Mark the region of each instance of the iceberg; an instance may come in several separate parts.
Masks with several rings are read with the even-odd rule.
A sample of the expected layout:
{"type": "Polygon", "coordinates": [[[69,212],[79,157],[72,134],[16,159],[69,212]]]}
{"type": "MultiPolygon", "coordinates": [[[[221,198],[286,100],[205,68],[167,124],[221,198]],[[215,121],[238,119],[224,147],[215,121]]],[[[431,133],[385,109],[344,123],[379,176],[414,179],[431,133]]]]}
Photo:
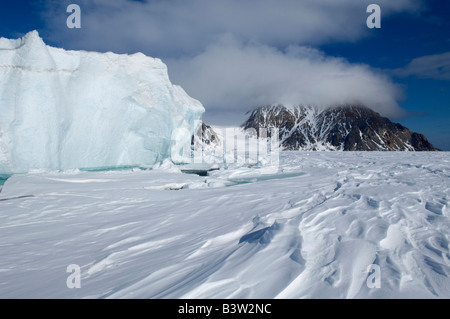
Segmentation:
{"type": "Polygon", "coordinates": [[[0,174],[21,173],[36,169],[64,170],[69,169],[151,165],[171,157],[171,149],[176,149],[190,139],[204,111],[202,104],[189,96],[182,88],[170,82],[166,66],[160,59],[152,58],[140,53],[130,55],[124,54],[71,51],[47,46],[35,30],[18,39],[0,38],[0,174]],[[173,139],[173,132],[181,130],[191,134],[173,139]]]}

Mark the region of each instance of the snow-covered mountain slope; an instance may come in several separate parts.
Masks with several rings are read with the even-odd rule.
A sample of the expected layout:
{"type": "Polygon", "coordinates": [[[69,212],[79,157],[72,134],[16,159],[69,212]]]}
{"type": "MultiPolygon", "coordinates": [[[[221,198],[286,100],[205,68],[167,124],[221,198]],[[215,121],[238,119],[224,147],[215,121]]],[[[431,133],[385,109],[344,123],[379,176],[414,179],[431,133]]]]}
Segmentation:
{"type": "Polygon", "coordinates": [[[364,106],[346,105],[322,109],[310,106],[293,106],[287,107],[279,105],[261,107],[253,111],[242,127],[260,129],[258,128],[276,127],[280,128],[280,142],[284,149],[289,150],[333,150],[356,151],[436,151],[433,145],[421,134],[413,132],[399,124],[395,123],[364,106]]]}
{"type": "Polygon", "coordinates": [[[168,77],[166,65],[159,60],[140,54],[124,55],[78,51],[68,51],[47,46],[35,30],[17,41],[0,38],[0,173],[25,172],[37,168],[63,169],[76,168],[109,167],[150,164],[170,156],[171,143],[187,143],[176,138],[189,140],[194,130],[194,121],[199,120],[204,110],[201,104],[187,95],[182,88],[172,85],[168,77]],[[185,136],[176,136],[175,141],[171,141],[174,129],[180,129],[192,133],[185,136]]]}
{"type": "Polygon", "coordinates": [[[12,176],[6,183],[0,197],[0,298],[179,298],[184,297],[201,298],[387,298],[410,297],[450,298],[450,209],[450,161],[447,153],[441,152],[281,152],[280,172],[270,175],[264,174],[257,168],[236,167],[232,169],[215,171],[206,177],[182,174],[167,163],[151,171],[42,173],[12,176]],[[81,267],[81,288],[68,289],[65,282],[72,273],[66,272],[67,266],[75,263],[81,267]],[[379,266],[380,289],[367,284],[372,264],[379,266]]]}

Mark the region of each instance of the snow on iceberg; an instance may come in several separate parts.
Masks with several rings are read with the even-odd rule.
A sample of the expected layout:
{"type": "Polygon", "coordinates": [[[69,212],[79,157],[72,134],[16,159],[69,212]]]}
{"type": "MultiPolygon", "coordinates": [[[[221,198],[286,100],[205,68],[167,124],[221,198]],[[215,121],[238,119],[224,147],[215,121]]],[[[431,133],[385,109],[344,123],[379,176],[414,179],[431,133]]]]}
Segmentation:
{"type": "Polygon", "coordinates": [[[148,57],[141,53],[131,55],[64,50],[47,46],[36,31],[32,31],[19,40],[0,39],[0,174],[27,172],[33,169],[62,169],[112,167],[138,165],[150,165],[170,157],[171,144],[187,142],[181,139],[171,142],[173,130],[180,129],[193,133],[195,123],[200,119],[204,109],[200,102],[189,97],[181,87],[173,85],[169,79],[166,66],[161,60],[148,57]]]}

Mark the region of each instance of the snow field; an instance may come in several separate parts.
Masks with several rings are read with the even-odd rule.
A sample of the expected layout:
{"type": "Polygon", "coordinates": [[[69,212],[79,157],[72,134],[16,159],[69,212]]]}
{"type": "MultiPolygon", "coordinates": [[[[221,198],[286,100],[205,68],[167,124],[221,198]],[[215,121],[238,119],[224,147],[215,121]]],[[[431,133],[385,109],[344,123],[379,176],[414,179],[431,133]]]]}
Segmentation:
{"type": "Polygon", "coordinates": [[[4,298],[34,298],[43,297],[66,298],[400,298],[450,298],[449,160],[447,153],[325,152],[281,152],[279,173],[263,176],[258,168],[235,167],[212,172],[208,177],[182,174],[168,164],[149,171],[135,170],[116,172],[79,172],[59,173],[45,172],[13,176],[5,184],[0,197],[0,296],[4,298]],[[69,289],[66,285],[68,264],[78,264],[81,268],[81,289],[69,289]],[[381,289],[371,289],[366,285],[368,265],[379,265],[381,272],[381,289]]]}

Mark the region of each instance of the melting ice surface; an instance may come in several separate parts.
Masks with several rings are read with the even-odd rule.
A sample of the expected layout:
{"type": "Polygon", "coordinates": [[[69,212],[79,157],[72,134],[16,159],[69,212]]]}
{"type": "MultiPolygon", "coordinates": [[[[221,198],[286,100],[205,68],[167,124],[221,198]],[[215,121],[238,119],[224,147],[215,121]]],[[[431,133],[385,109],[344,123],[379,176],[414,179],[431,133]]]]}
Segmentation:
{"type": "Polygon", "coordinates": [[[391,298],[450,298],[450,160],[446,152],[421,153],[355,152],[281,152],[279,176],[273,174],[269,180],[257,179],[262,176],[260,168],[232,167],[215,171],[204,177],[180,173],[175,166],[161,165],[149,171],[135,170],[108,172],[84,172],[75,170],[63,173],[45,172],[12,176],[5,184],[0,199],[0,298],[46,297],[67,298],[391,298]],[[67,265],[76,264],[81,267],[81,289],[67,289],[67,265]],[[380,266],[380,289],[367,286],[368,267],[373,264],[380,266]],[[240,178],[247,180],[245,184],[235,182],[240,178]]]}
{"type": "Polygon", "coordinates": [[[77,51],[67,51],[46,45],[34,30],[21,39],[11,40],[0,37],[0,174],[27,172],[34,169],[60,169],[149,165],[169,157],[171,148],[190,139],[195,121],[200,119],[204,109],[201,103],[189,97],[180,87],[172,85],[168,77],[166,65],[158,59],[151,58],[139,53],[131,55],[77,51]],[[175,130],[186,132],[185,136],[172,136],[175,130]]]}

